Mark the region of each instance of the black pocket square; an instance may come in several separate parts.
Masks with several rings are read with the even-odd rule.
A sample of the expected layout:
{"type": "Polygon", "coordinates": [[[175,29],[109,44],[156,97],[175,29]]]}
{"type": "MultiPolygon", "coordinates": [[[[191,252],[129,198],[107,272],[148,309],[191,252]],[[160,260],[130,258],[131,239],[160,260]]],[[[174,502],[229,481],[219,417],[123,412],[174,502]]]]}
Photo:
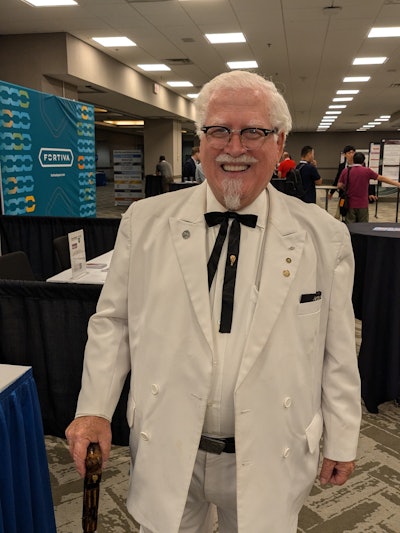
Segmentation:
{"type": "Polygon", "coordinates": [[[305,303],[320,300],[321,298],[321,291],[317,291],[316,293],[302,294],[300,299],[300,303],[305,303]]]}

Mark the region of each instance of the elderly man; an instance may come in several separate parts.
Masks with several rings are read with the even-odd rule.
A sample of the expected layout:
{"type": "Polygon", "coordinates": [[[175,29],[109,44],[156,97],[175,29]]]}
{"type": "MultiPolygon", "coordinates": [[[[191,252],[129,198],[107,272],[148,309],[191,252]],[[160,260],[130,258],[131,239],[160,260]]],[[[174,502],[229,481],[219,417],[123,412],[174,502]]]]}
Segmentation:
{"type": "Polygon", "coordinates": [[[72,456],[82,476],[87,443],[98,440],[106,460],[111,444],[110,421],[127,373],[131,370],[130,395],[127,408],[132,464],[127,506],[145,533],[212,532],[212,511],[216,508],[220,533],[295,533],[299,512],[317,474],[321,436],[324,444],[320,483],[343,484],[354,470],[361,412],[352,305],[353,257],[347,228],[319,208],[282,194],[268,185],[292,124],[287,105],[272,83],[253,73],[235,71],[218,76],[204,86],[197,101],[200,154],[207,180],[197,187],[134,203],[122,219],[111,266],[95,315],[90,319],[82,382],[75,418],[66,432],[72,456]]]}

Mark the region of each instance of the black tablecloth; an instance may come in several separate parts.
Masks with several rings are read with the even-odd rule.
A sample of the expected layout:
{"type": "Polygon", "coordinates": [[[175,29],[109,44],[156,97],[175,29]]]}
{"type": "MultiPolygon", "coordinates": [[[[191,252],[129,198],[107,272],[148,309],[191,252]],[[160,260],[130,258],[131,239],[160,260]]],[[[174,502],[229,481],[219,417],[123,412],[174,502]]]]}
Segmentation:
{"type": "MultiPolygon", "coordinates": [[[[0,363],[32,366],[38,393],[45,434],[63,437],[66,428],[74,417],[80,386],[85,345],[87,340],[87,326],[89,318],[95,311],[102,286],[68,283],[55,283],[0,280],[0,363]]],[[[126,409],[129,384],[127,380],[112,420],[113,444],[129,445],[129,429],[126,419],[126,409]]]]}
{"type": "Polygon", "coordinates": [[[400,279],[398,271],[400,264],[400,224],[375,222],[350,224],[349,226],[355,259],[355,275],[353,295],[353,303],[356,317],[362,321],[362,339],[359,357],[359,364],[362,386],[362,397],[369,412],[377,412],[380,403],[397,398],[400,392],[400,279]]]}

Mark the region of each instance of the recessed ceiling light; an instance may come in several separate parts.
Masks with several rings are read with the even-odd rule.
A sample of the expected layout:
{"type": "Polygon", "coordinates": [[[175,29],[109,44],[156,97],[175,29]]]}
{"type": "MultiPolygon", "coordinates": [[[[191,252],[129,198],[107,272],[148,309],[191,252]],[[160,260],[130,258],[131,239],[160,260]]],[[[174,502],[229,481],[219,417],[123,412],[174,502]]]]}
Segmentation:
{"type": "Polygon", "coordinates": [[[230,62],[227,62],[228,67],[231,69],[247,69],[258,68],[258,63],[255,61],[234,61],[230,62]]]}
{"type": "Polygon", "coordinates": [[[321,121],[321,123],[332,123],[337,119],[335,118],[330,119],[328,118],[322,118],[321,121]]]}
{"type": "Polygon", "coordinates": [[[145,71],[153,72],[164,71],[170,71],[171,69],[167,65],[163,64],[138,64],[137,66],[141,69],[145,71]]]}
{"type": "Polygon", "coordinates": [[[343,80],[343,82],[347,83],[360,82],[367,82],[370,80],[370,76],[359,76],[357,77],[345,77],[343,80]]]}
{"type": "Polygon", "coordinates": [[[353,97],[336,97],[331,100],[334,102],[349,102],[353,100],[353,97]]]}
{"type": "Polygon", "coordinates": [[[338,115],[342,113],[342,111],[326,111],[326,115],[338,115]]]}
{"type": "Polygon", "coordinates": [[[350,90],[340,90],[336,91],[336,94],[343,95],[355,95],[359,93],[361,91],[354,89],[350,90]]]}
{"type": "Polygon", "coordinates": [[[379,120],[389,120],[391,117],[391,115],[381,115],[379,118],[379,120]]]}
{"type": "Polygon", "coordinates": [[[26,3],[35,7],[50,7],[67,6],[78,5],[78,3],[74,0],[22,0],[26,3]]]}
{"type": "Polygon", "coordinates": [[[121,37],[93,37],[92,39],[98,43],[105,47],[125,47],[136,46],[136,43],[135,43],[128,38],[124,36],[119,36],[121,37]]]}
{"type": "Polygon", "coordinates": [[[194,98],[194,99],[198,97],[199,95],[199,93],[190,93],[186,95],[186,96],[190,98],[194,98]]]}
{"type": "Polygon", "coordinates": [[[375,27],[370,30],[370,31],[368,35],[369,38],[384,37],[399,37],[400,35],[400,27],[375,27]]]}
{"type": "Polygon", "coordinates": [[[206,37],[211,44],[232,43],[237,43],[246,42],[246,40],[243,33],[239,32],[240,33],[223,33],[209,34],[205,34],[206,37]]]}
{"type": "Polygon", "coordinates": [[[348,106],[344,105],[329,105],[329,109],[344,109],[348,106]]]}
{"type": "Polygon", "coordinates": [[[166,83],[172,87],[192,87],[193,85],[191,82],[187,81],[171,81],[166,83]]]}
{"type": "Polygon", "coordinates": [[[367,65],[384,64],[387,59],[387,57],[358,57],[360,58],[355,58],[353,61],[353,65],[367,65]]]}
{"type": "Polygon", "coordinates": [[[105,120],[104,123],[119,126],[142,126],[144,125],[144,121],[142,120],[105,120]]]}

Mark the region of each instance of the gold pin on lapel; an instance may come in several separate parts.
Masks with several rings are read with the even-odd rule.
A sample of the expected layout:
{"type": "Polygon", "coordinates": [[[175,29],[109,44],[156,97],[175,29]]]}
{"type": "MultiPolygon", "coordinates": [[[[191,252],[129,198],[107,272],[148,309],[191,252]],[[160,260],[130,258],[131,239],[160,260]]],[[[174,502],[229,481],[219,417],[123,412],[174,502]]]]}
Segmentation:
{"type": "Polygon", "coordinates": [[[230,263],[231,267],[233,266],[236,260],[236,256],[234,255],[230,255],[230,263]]]}

